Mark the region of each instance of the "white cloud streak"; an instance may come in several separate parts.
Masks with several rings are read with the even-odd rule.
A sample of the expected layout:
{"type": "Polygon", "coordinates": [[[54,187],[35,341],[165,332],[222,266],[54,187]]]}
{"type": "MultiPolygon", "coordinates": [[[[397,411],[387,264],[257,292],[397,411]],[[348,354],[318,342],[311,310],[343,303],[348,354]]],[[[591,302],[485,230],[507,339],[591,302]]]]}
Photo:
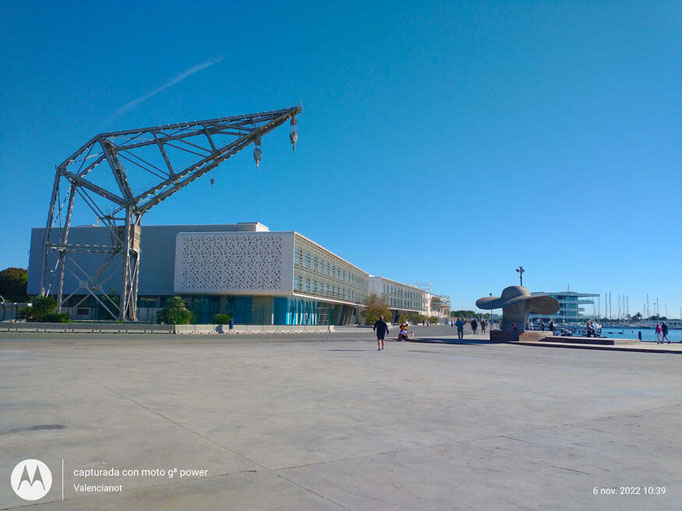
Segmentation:
{"type": "Polygon", "coordinates": [[[174,85],[197,73],[224,60],[221,55],[220,57],[211,58],[193,66],[174,77],[152,91],[129,102],[117,110],[113,116],[113,118],[118,118],[144,102],[174,85]]]}

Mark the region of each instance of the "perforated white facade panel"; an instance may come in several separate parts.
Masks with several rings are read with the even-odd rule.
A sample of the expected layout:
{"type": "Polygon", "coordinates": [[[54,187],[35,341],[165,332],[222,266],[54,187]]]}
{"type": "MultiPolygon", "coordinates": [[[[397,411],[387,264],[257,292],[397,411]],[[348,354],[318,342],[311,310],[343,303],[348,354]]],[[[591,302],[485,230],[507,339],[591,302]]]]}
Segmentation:
{"type": "Polygon", "coordinates": [[[177,234],[174,283],[174,292],[181,294],[233,294],[256,295],[287,295],[293,292],[293,267],[294,233],[248,232],[182,232],[177,234]]]}

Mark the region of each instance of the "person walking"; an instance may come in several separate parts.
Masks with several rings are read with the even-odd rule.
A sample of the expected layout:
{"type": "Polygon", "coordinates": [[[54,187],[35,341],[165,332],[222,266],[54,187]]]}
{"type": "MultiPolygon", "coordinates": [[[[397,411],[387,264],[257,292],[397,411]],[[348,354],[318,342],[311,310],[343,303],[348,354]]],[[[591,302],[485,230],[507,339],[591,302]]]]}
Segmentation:
{"type": "Polygon", "coordinates": [[[661,345],[665,340],[670,345],[670,341],[668,337],[668,325],[667,325],[664,320],[661,325],[661,345]]]}
{"type": "Polygon", "coordinates": [[[377,338],[378,350],[379,351],[384,349],[384,341],[385,337],[389,332],[388,326],[384,319],[382,314],[379,318],[374,324],[373,329],[376,333],[377,338]]]}
{"type": "Polygon", "coordinates": [[[550,319],[548,328],[552,333],[553,336],[555,329],[555,325],[552,319],[551,321],[550,319]]]}
{"type": "Polygon", "coordinates": [[[517,322],[512,322],[512,327],[513,337],[514,341],[518,341],[519,339],[518,327],[516,323],[517,322]]]}
{"type": "Polygon", "coordinates": [[[481,331],[484,336],[485,334],[486,329],[486,325],[487,325],[485,320],[481,320],[480,327],[481,325],[481,331]]]}
{"type": "Polygon", "coordinates": [[[657,323],[655,329],[656,336],[657,340],[657,344],[660,344],[661,342],[661,334],[662,332],[660,323],[657,323]]]}
{"type": "Polygon", "coordinates": [[[474,335],[478,334],[477,333],[478,324],[476,318],[472,318],[471,323],[472,330],[474,335]]]}
{"type": "Polygon", "coordinates": [[[540,322],[540,329],[541,331],[545,331],[545,327],[544,320],[541,319],[540,322]]]}
{"type": "Polygon", "coordinates": [[[463,340],[463,334],[464,322],[462,318],[458,318],[458,319],[455,323],[455,324],[457,328],[457,335],[459,340],[463,340]]]}

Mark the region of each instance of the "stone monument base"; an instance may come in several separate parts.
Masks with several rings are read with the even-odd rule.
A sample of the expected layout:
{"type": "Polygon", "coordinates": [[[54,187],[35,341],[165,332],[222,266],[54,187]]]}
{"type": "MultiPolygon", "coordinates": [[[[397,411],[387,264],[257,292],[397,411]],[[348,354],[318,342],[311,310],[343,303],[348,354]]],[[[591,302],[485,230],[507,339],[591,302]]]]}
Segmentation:
{"type": "MultiPolygon", "coordinates": [[[[552,335],[552,332],[548,331],[524,331],[519,334],[519,341],[524,342],[538,342],[552,335]]],[[[490,332],[490,341],[495,342],[508,342],[516,340],[512,331],[504,330],[494,330],[490,332]]]]}

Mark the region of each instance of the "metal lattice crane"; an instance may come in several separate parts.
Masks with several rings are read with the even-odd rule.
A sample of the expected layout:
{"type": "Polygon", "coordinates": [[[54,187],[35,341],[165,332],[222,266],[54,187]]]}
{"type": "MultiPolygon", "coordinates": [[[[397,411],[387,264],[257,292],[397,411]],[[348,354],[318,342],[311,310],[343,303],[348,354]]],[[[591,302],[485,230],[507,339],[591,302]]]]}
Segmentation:
{"type": "Polygon", "coordinates": [[[296,115],[302,111],[300,106],[281,110],[107,133],[97,135],[57,167],[44,237],[41,279],[41,295],[46,296],[50,293],[55,276],[58,308],[60,313],[66,300],[84,290],[84,297],[76,306],[91,295],[115,319],[136,321],[137,317],[137,297],[140,259],[140,231],[142,216],[152,208],[249,145],[254,144],[254,158],[258,167],[261,159],[261,137],[289,120],[291,125],[290,139],[294,150],[297,139],[296,115]],[[69,232],[76,199],[88,206],[102,224],[109,228],[111,243],[97,244],[69,244],[69,232]],[[89,272],[67,255],[72,253],[103,254],[110,256],[95,272],[89,272]],[[121,289],[118,301],[106,292],[103,285],[117,273],[115,262],[120,256],[122,261],[121,289]],[[80,286],[65,298],[63,294],[64,272],[69,270],[80,286]]]}

